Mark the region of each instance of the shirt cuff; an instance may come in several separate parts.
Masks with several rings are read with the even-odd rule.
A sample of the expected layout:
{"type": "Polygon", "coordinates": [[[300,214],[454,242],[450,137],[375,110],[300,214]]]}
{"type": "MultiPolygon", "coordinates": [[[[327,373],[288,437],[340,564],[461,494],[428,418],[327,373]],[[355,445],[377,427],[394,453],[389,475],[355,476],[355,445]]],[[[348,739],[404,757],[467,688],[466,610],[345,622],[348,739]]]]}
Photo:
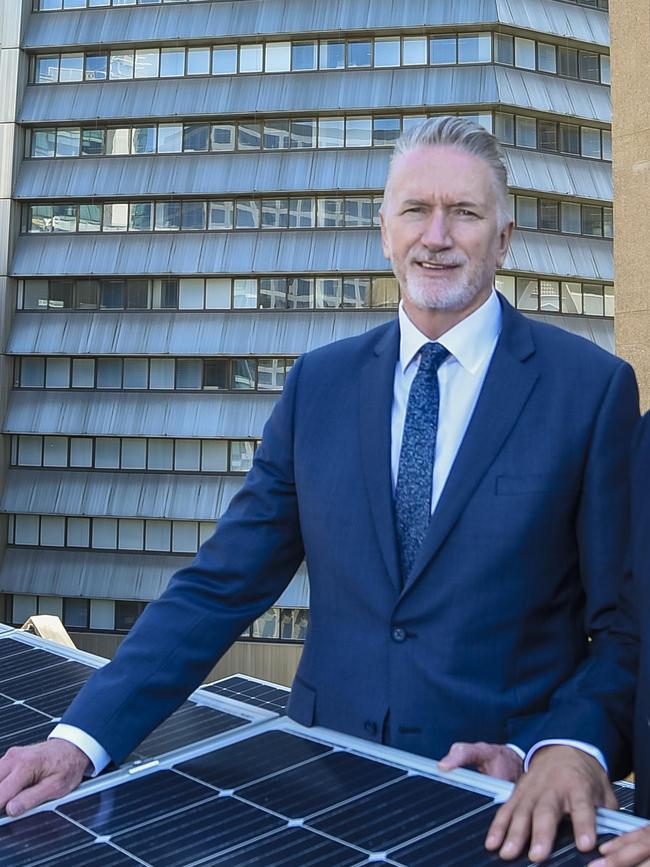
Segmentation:
{"type": "Polygon", "coordinates": [[[528,771],[530,763],[535,753],[541,748],[546,746],[559,745],[572,747],[586,753],[596,759],[602,767],[606,774],[608,774],[608,767],[604,755],[601,750],[594,746],[585,742],[567,739],[549,739],[538,742],[534,745],[526,755],[524,762],[524,772],[528,771]]]}
{"type": "Polygon", "coordinates": [[[88,758],[93,766],[93,771],[88,770],[85,775],[93,777],[100,773],[111,761],[111,757],[97,741],[85,732],[77,727],[62,723],[58,723],[48,737],[48,741],[51,738],[56,738],[64,740],[72,744],[82,751],[88,758]]]}
{"type": "Polygon", "coordinates": [[[506,746],[515,752],[520,759],[524,761],[526,755],[523,749],[516,745],[511,743],[507,743],[506,746]]]}

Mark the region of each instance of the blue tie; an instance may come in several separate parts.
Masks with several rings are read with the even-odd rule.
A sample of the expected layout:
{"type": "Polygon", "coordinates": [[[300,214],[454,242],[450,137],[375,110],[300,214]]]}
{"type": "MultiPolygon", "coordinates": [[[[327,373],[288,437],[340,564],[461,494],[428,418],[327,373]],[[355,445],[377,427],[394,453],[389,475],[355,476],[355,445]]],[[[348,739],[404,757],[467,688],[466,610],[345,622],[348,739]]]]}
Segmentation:
{"type": "Polygon", "coordinates": [[[432,485],[439,404],[438,368],[449,353],[445,347],[437,343],[427,343],[421,348],[419,368],[410,389],[405,419],[395,495],[395,507],[398,543],[400,556],[402,584],[407,581],[431,519],[432,485]]]}

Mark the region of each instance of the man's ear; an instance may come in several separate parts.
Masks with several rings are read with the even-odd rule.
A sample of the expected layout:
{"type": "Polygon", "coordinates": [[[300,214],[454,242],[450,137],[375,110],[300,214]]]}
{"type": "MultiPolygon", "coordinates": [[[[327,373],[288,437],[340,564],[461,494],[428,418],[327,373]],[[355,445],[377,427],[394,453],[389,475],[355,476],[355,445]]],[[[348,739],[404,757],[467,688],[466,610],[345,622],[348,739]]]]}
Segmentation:
{"type": "Polygon", "coordinates": [[[391,261],[391,248],[386,225],[386,218],[382,207],[379,212],[382,248],[385,258],[391,261]]]}
{"type": "Polygon", "coordinates": [[[511,220],[502,228],[499,237],[499,247],[498,249],[496,267],[498,268],[502,267],[508,251],[514,226],[514,222],[511,220]]]}

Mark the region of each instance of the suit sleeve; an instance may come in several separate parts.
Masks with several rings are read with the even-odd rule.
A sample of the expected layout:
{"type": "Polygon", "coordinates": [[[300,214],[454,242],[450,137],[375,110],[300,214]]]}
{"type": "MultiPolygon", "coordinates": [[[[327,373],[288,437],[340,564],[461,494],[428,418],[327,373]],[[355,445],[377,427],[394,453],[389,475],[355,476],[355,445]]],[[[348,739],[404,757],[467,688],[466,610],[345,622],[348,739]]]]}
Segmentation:
{"type": "Polygon", "coordinates": [[[281,397],[265,427],[262,441],[244,484],[220,520],[215,534],[201,547],[191,565],[175,573],[161,598],[149,604],[111,662],[94,674],[64,715],[62,722],[82,729],[104,747],[118,764],[203,681],[213,666],[250,623],[270,607],[288,584],[304,556],[293,471],[293,435],[296,397],[301,366],[301,359],[292,368],[281,397]]]}
{"type": "Polygon", "coordinates": [[[611,776],[619,776],[629,771],[635,682],[638,660],[638,627],[634,602],[633,578],[630,567],[630,464],[638,421],[638,394],[634,375],[628,364],[622,363],[612,377],[597,418],[583,476],[583,486],[576,525],[581,577],[585,596],[585,631],[591,637],[589,655],[573,676],[558,689],[551,699],[549,713],[541,718],[535,728],[516,741],[529,750],[537,741],[557,739],[583,741],[596,747],[604,754],[611,776]]]}

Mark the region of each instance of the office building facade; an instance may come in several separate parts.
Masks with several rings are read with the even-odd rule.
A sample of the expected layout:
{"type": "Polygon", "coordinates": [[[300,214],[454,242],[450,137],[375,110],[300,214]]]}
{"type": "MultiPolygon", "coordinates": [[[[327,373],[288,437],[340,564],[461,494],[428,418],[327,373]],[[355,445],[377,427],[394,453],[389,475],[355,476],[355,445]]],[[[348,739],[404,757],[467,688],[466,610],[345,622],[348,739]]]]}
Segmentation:
{"type": "MultiPolygon", "coordinates": [[[[311,348],[385,323],[395,316],[400,293],[378,242],[379,209],[391,145],[401,131],[434,113],[469,115],[494,132],[505,147],[516,230],[497,288],[519,309],[613,348],[612,212],[610,82],[607,0],[421,0],[397,5],[387,0],[347,0],[325,5],[301,0],[32,0],[4,0],[0,77],[0,268],[4,381],[1,593],[6,621],[20,623],[33,613],[58,613],[82,646],[109,654],[143,608],[214,528],[249,467],[263,427],[295,358],[311,348]]],[[[274,606],[231,651],[229,666],[280,681],[289,679],[308,625],[308,579],[304,565],[274,606]]]]}

